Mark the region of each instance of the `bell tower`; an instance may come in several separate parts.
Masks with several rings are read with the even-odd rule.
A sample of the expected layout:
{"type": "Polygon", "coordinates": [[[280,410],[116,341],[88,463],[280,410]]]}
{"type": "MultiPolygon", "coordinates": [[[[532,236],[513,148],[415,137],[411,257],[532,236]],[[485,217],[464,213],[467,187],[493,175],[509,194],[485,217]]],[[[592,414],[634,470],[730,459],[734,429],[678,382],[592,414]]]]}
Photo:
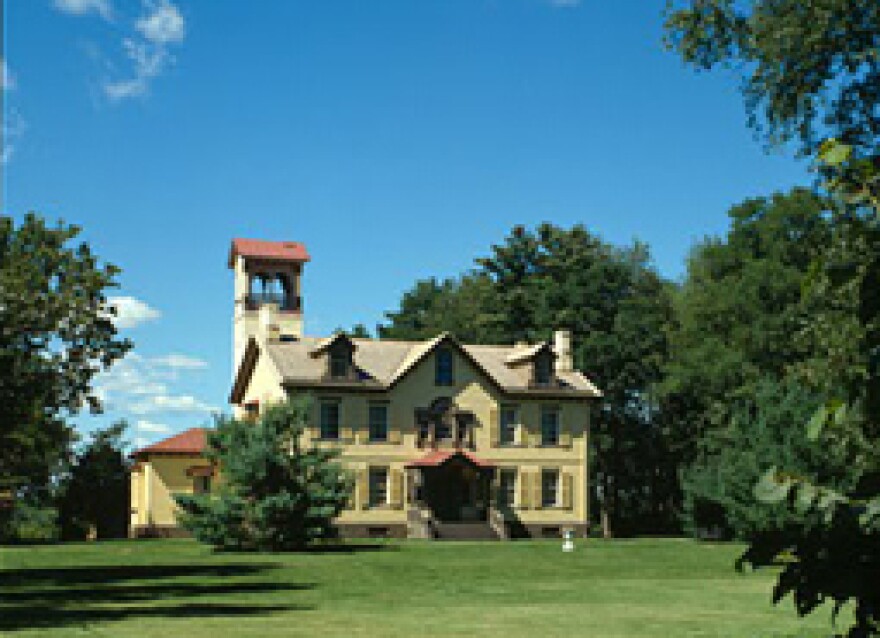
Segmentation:
{"type": "Polygon", "coordinates": [[[233,376],[236,372],[248,341],[252,336],[264,341],[295,339],[301,338],[303,331],[301,285],[302,266],[311,259],[302,243],[283,241],[268,241],[237,238],[232,241],[228,265],[234,272],[233,353],[233,376]]]}

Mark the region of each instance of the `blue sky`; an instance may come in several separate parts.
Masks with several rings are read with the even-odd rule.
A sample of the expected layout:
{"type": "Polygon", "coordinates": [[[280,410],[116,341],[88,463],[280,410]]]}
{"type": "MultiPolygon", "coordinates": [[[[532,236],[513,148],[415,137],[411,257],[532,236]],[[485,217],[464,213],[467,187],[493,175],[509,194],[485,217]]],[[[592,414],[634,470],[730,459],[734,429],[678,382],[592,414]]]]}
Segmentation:
{"type": "Polygon", "coordinates": [[[456,275],[500,241],[514,224],[584,224],[611,242],[647,241],[662,274],[680,278],[688,249],[703,236],[726,229],[725,211],[737,201],[810,181],[806,168],[783,153],[767,154],[746,127],[742,100],[731,74],[695,74],[661,46],[662,0],[283,0],[6,0],[4,7],[4,127],[2,211],[19,219],[28,209],[81,225],[99,255],[120,266],[126,332],[136,343],[135,354],[98,381],[108,403],[106,417],[79,419],[83,429],[123,416],[137,426],[131,438],[142,444],[206,421],[210,408],[225,409],[231,374],[232,280],[225,261],[232,236],[304,241],[314,258],[303,274],[306,331],[316,335],[359,322],[375,325],[417,278],[456,275]]]}

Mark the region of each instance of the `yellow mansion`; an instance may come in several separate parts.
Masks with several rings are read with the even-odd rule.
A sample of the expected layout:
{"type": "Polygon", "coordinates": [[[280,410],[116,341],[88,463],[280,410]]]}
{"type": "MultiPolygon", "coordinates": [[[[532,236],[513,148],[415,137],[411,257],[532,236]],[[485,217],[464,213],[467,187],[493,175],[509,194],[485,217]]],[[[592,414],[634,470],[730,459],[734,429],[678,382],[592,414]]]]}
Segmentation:
{"type": "MultiPolygon", "coordinates": [[[[508,538],[524,536],[557,536],[566,528],[585,535],[588,521],[588,441],[590,404],[601,392],[573,366],[569,332],[557,330],[552,343],[487,346],[460,343],[449,333],[423,342],[350,338],[342,334],[321,338],[302,335],[301,272],[310,257],[301,243],[235,239],[232,244],[228,265],[234,272],[234,381],[229,399],[237,416],[256,416],[264,407],[296,393],[310,393],[315,399],[314,417],[307,434],[316,445],[335,445],[356,478],[355,496],[336,522],[342,536],[385,536],[431,538],[508,538]]],[[[136,452],[131,487],[131,530],[133,535],[163,535],[176,533],[174,493],[210,490],[215,471],[202,456],[206,430],[193,429],[136,452]]]]}

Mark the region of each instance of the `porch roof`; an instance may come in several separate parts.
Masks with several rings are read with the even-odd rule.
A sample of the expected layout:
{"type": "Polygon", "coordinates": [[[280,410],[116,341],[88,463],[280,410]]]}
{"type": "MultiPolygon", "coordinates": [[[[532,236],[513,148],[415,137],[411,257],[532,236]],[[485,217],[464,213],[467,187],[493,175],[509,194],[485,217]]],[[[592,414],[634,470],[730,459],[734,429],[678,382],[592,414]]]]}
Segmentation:
{"type": "Polygon", "coordinates": [[[405,468],[432,467],[437,467],[445,463],[454,457],[462,457],[473,465],[481,469],[491,469],[496,466],[492,463],[478,457],[465,450],[434,450],[422,457],[406,464],[405,468]]]}

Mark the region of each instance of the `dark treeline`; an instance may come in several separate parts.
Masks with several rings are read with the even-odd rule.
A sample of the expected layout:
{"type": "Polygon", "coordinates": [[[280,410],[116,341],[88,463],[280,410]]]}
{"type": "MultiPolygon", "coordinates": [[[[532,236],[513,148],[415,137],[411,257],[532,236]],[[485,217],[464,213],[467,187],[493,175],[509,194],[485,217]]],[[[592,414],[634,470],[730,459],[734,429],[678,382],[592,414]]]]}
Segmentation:
{"type": "Polygon", "coordinates": [[[846,457],[830,458],[814,443],[805,440],[797,423],[805,423],[826,397],[803,376],[800,365],[821,354],[800,332],[809,311],[801,294],[811,266],[828,243],[832,224],[826,201],[806,188],[746,201],[729,210],[730,228],[725,236],[708,238],[691,250],[683,283],[664,280],[652,265],[647,245],[612,246],[580,225],[568,229],[545,224],[531,230],[519,226],[459,278],[419,280],[377,330],[381,338],[425,339],[447,330],[464,342],[485,343],[549,340],[555,328],[572,330],[576,366],[605,392],[592,419],[591,456],[595,524],[606,535],[688,532],[731,538],[787,520],[782,509],[757,504],[751,492],[761,473],[774,463],[785,461],[786,466],[837,483],[846,481],[846,457]]]}

